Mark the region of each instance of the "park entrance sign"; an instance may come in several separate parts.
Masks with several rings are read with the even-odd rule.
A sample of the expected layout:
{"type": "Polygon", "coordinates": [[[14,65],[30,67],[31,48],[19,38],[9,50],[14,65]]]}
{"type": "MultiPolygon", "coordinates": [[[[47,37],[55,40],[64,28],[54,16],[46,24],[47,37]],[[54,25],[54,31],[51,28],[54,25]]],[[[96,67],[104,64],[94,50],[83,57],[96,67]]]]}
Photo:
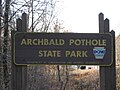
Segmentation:
{"type": "Polygon", "coordinates": [[[99,65],[108,66],[112,64],[113,46],[112,36],[109,32],[109,34],[89,33],[39,33],[21,32],[14,32],[12,36],[13,40],[12,42],[13,52],[13,59],[15,64],[19,65],[38,64],[55,64],[80,65],[99,65]]]}

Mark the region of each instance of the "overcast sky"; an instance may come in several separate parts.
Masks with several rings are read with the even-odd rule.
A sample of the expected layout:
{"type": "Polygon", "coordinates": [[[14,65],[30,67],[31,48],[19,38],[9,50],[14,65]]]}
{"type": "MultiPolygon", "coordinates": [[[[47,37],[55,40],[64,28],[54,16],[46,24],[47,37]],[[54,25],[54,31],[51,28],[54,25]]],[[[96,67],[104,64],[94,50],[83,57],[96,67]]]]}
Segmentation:
{"type": "Polygon", "coordinates": [[[99,32],[98,25],[98,15],[100,12],[104,13],[104,18],[108,18],[110,21],[110,30],[115,30],[116,34],[116,36],[120,34],[120,0],[60,0],[61,2],[61,7],[62,9],[59,15],[59,18],[64,21],[64,27],[65,25],[66,29],[70,29],[72,32],[87,33],[97,33],[99,32]]]}

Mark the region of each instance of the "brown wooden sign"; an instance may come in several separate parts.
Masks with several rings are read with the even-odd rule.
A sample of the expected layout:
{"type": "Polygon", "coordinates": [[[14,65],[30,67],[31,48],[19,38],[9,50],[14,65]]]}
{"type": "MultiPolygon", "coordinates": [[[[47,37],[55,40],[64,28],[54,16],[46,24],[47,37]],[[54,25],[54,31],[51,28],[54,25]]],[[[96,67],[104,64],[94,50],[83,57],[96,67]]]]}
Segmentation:
{"type": "Polygon", "coordinates": [[[86,65],[101,65],[108,66],[112,64],[112,55],[113,55],[112,51],[112,47],[113,41],[112,43],[112,38],[111,34],[107,34],[91,33],[39,33],[21,32],[15,32],[13,35],[13,47],[14,51],[13,56],[14,63],[18,65],[35,64],[61,64],[86,65]]]}

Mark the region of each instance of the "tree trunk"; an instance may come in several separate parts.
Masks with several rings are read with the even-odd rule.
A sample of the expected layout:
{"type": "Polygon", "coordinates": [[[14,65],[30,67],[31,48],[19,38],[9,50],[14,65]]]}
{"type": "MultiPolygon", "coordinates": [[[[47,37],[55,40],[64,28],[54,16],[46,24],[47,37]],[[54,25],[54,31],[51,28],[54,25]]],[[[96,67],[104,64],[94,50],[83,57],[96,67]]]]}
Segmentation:
{"type": "Polygon", "coordinates": [[[8,49],[7,51],[8,43],[8,39],[9,35],[8,24],[9,13],[10,3],[11,0],[6,0],[5,3],[5,7],[4,20],[4,40],[3,53],[3,59],[2,57],[3,61],[3,75],[4,83],[5,87],[4,90],[9,90],[9,76],[7,62],[7,53],[8,49]]]}
{"type": "MultiPolygon", "coordinates": [[[[1,10],[2,7],[1,2],[2,4],[2,0],[0,0],[0,53],[2,52],[1,48],[2,50],[1,43],[1,29],[2,31],[1,21],[2,9],[1,10]]],[[[2,90],[2,64],[1,57],[1,53],[0,55],[0,87],[2,90]]]]}

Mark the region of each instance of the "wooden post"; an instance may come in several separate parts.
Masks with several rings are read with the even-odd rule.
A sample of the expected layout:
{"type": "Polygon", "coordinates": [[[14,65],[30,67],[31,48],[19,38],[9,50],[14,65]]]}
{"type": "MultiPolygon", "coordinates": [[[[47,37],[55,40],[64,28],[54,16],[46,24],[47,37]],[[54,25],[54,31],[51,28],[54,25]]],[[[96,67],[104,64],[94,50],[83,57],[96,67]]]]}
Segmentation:
{"type": "MultiPolygon", "coordinates": [[[[115,88],[116,83],[114,83],[116,79],[115,78],[116,74],[115,73],[115,65],[113,64],[110,66],[100,66],[100,90],[116,90],[116,86],[115,88]]],[[[99,33],[109,33],[109,20],[107,19],[104,20],[104,16],[101,12],[99,15],[99,33]]],[[[113,55],[113,58],[115,62],[115,55],[113,55]]],[[[115,53],[115,49],[113,49],[113,53],[115,53]]],[[[113,38],[115,38],[114,36],[113,38]]],[[[114,41],[113,43],[115,43],[114,41]]]]}
{"type": "MultiPolygon", "coordinates": [[[[12,86],[11,84],[11,90],[26,90],[27,88],[27,66],[25,66],[19,65],[19,66],[14,64],[13,62],[12,64],[12,84],[11,82],[12,86]]],[[[19,19],[17,19],[17,25],[16,23],[17,28],[17,31],[22,32],[26,32],[27,30],[27,26],[26,22],[27,24],[27,19],[26,18],[27,14],[25,13],[23,13],[22,16],[22,21],[19,17],[19,19]]],[[[12,55],[13,53],[13,48],[12,50],[12,55]]],[[[13,41],[13,38],[12,39],[13,41]]]]}
{"type": "MultiPolygon", "coordinates": [[[[21,66],[18,66],[13,63],[15,62],[12,62],[12,75],[11,86],[11,90],[22,90],[22,70],[21,66]]],[[[21,18],[17,19],[16,23],[17,21],[16,27],[17,25],[17,31],[21,31],[22,27],[22,20],[20,19],[21,18]]],[[[13,55],[13,51],[14,52],[12,47],[12,55],[13,55]]],[[[13,41],[12,41],[14,44],[14,39],[12,38],[13,41]]],[[[11,33],[13,34],[15,32],[11,33]]],[[[12,61],[13,59],[13,58],[12,56],[12,61]]],[[[14,35],[12,35],[12,36],[13,36],[14,35]]]]}
{"type": "MultiPolygon", "coordinates": [[[[106,90],[105,87],[105,72],[104,74],[105,70],[103,66],[102,68],[100,65],[100,90],[106,90]]],[[[99,33],[104,33],[104,16],[101,12],[99,15],[99,33]]]]}
{"type": "MultiPolygon", "coordinates": [[[[20,90],[26,90],[27,88],[27,65],[25,66],[25,65],[20,67],[22,67],[22,89],[20,90]]],[[[25,13],[23,13],[22,16],[22,32],[27,32],[28,26],[27,14],[25,13]]]]}
{"type": "Polygon", "coordinates": [[[111,78],[112,76],[111,80],[112,84],[111,82],[111,90],[116,90],[116,60],[115,47],[115,33],[112,29],[111,33],[113,37],[113,64],[111,66],[111,78]]]}
{"type": "Polygon", "coordinates": [[[27,14],[25,13],[23,13],[22,16],[22,32],[27,32],[28,26],[27,14]]]}
{"type": "Polygon", "coordinates": [[[19,17],[16,21],[16,27],[17,31],[21,32],[22,30],[22,21],[19,17]]]}
{"type": "Polygon", "coordinates": [[[101,12],[99,15],[99,33],[104,33],[104,16],[101,12]]]}

